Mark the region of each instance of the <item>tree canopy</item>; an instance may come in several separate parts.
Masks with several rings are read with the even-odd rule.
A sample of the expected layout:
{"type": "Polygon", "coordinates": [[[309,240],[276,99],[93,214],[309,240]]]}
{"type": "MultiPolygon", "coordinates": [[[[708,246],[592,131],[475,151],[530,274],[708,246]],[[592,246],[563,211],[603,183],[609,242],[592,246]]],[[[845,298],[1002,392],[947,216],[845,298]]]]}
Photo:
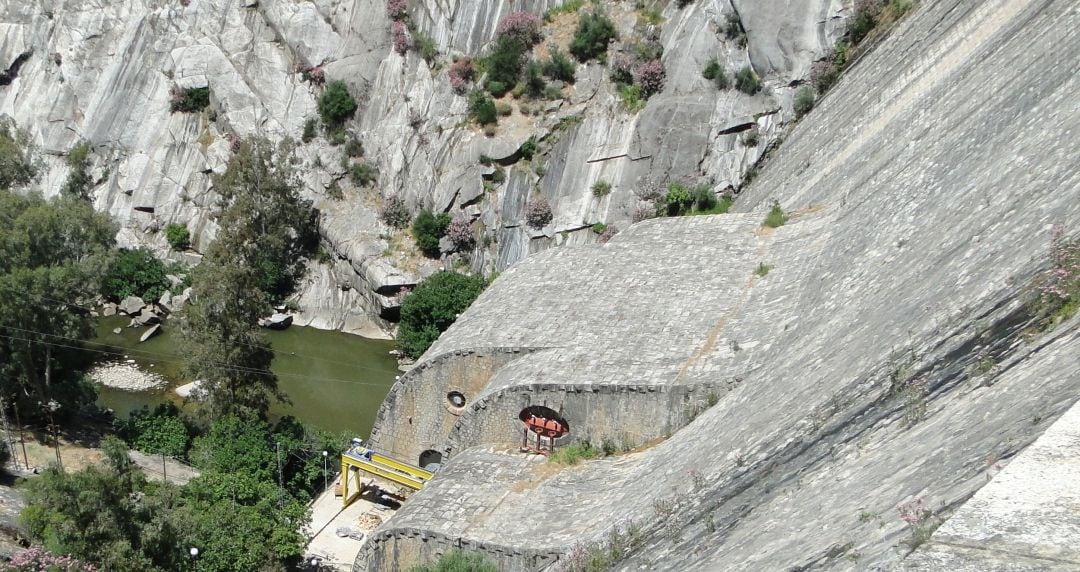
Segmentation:
{"type": "Polygon", "coordinates": [[[284,401],[287,397],[278,389],[276,376],[269,369],[273,354],[257,323],[270,312],[271,302],[279,300],[291,292],[317,245],[317,212],[298,194],[299,183],[292,167],[293,157],[290,141],[275,146],[262,138],[243,143],[231,159],[225,173],[215,180],[222,198],[221,231],[191,275],[195,301],[189,305],[182,330],[188,350],[187,371],[190,376],[203,382],[199,390],[205,408],[212,418],[234,413],[265,418],[272,400],[284,401]]]}
{"type": "Polygon", "coordinates": [[[453,272],[443,271],[434,274],[420,283],[403,301],[401,309],[401,318],[398,339],[399,348],[409,357],[414,359],[420,357],[431,345],[479,295],[486,286],[485,280],[478,276],[467,276],[453,272]]]}
{"type": "Polygon", "coordinates": [[[92,388],[82,382],[81,370],[87,356],[76,348],[79,341],[93,336],[93,327],[86,307],[98,292],[104,270],[111,259],[115,227],[106,216],[94,212],[87,202],[72,198],[61,198],[47,201],[36,195],[22,196],[0,188],[0,352],[0,390],[5,396],[16,395],[18,401],[26,402],[22,410],[34,416],[41,411],[37,404],[54,400],[62,405],[61,414],[73,411],[93,398],[92,388]]]}

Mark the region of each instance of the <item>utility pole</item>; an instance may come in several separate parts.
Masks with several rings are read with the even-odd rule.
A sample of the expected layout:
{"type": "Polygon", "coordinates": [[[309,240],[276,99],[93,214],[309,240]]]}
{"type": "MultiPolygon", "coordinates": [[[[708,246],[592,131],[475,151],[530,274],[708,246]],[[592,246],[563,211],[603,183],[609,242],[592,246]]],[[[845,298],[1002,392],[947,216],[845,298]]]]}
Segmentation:
{"type": "Polygon", "coordinates": [[[168,482],[166,468],[166,463],[165,454],[163,450],[161,453],[162,458],[163,476],[163,480],[167,482],[168,482]]]}
{"type": "Polygon", "coordinates": [[[281,457],[280,442],[276,442],[276,450],[278,470],[279,482],[279,505],[280,507],[283,503],[284,492],[283,487],[283,474],[281,461],[281,457]]]}
{"type": "Polygon", "coordinates": [[[24,457],[24,464],[27,470],[30,470],[25,444],[23,428],[19,417],[17,395],[12,400],[14,412],[16,419],[16,424],[19,429],[19,439],[24,457]]]}
{"type": "MultiPolygon", "coordinates": [[[[64,473],[58,438],[58,432],[54,420],[54,414],[56,410],[60,408],[60,404],[54,400],[50,399],[46,406],[49,412],[49,417],[50,425],[53,435],[53,439],[58,469],[64,473]]],[[[45,385],[47,389],[51,387],[51,346],[46,343],[45,385]]]]}
{"type": "Polygon", "coordinates": [[[6,445],[10,448],[11,457],[15,462],[15,466],[18,467],[17,458],[17,453],[11,434],[6,413],[6,403],[3,396],[0,394],[0,420],[2,420],[2,424],[5,437],[4,437],[6,445]]]}

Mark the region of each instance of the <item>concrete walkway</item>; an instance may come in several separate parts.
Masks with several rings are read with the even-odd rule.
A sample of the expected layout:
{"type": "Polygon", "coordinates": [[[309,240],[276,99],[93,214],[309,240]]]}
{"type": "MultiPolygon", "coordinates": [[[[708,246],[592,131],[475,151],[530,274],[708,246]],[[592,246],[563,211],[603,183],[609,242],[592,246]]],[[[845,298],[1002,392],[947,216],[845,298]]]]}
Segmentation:
{"type": "MultiPolygon", "coordinates": [[[[372,531],[383,521],[389,518],[393,511],[373,501],[370,495],[359,498],[342,510],[342,499],[334,494],[340,484],[340,477],[333,482],[331,487],[317,498],[312,506],[312,517],[310,529],[314,536],[308,546],[305,561],[309,561],[313,557],[319,558],[323,566],[327,569],[351,571],[353,562],[372,531]],[[364,534],[363,541],[347,537],[339,537],[336,532],[338,527],[347,527],[361,530],[364,534]]],[[[350,489],[354,494],[357,490],[354,482],[359,479],[350,478],[350,489]]]]}

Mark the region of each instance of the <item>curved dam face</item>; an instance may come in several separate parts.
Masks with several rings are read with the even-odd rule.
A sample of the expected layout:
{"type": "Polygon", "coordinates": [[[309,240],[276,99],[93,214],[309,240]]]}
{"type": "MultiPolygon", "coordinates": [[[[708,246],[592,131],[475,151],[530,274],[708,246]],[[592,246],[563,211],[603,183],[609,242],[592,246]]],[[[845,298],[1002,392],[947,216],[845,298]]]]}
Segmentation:
{"type": "Polygon", "coordinates": [[[927,0],[872,52],[867,53],[793,130],[730,215],[657,220],[637,224],[603,247],[557,248],[529,258],[506,271],[427,353],[428,371],[482,364],[482,374],[405,375],[385,403],[377,426],[377,443],[409,456],[436,449],[445,455],[442,471],[373,534],[353,565],[355,570],[401,570],[455,548],[478,550],[507,570],[555,569],[628,529],[636,540],[616,568],[662,570],[888,569],[904,565],[915,531],[897,513],[918,498],[939,523],[985,484],[995,468],[1027,446],[1080,397],[1080,317],[1035,334],[1024,310],[1036,279],[1048,268],[1052,224],[1080,233],[1080,163],[1075,141],[1080,129],[1080,29],[1075,2],[1006,0],[927,0]],[[569,467],[558,467],[507,448],[520,440],[519,410],[537,404],[559,411],[572,429],[566,439],[626,439],[647,448],[569,467]],[[760,226],[774,200],[792,217],[775,231],[760,226]],[[462,394],[464,406],[447,408],[451,391],[462,394]]]}

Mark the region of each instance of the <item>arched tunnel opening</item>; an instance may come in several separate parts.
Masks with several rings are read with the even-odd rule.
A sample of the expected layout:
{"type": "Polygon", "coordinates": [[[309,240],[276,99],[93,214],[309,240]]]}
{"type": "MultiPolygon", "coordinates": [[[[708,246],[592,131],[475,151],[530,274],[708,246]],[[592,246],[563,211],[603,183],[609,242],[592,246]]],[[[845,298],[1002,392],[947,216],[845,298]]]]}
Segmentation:
{"type": "Polygon", "coordinates": [[[428,471],[435,472],[441,465],[443,456],[441,452],[429,449],[424,451],[419,455],[418,466],[428,471]]]}

